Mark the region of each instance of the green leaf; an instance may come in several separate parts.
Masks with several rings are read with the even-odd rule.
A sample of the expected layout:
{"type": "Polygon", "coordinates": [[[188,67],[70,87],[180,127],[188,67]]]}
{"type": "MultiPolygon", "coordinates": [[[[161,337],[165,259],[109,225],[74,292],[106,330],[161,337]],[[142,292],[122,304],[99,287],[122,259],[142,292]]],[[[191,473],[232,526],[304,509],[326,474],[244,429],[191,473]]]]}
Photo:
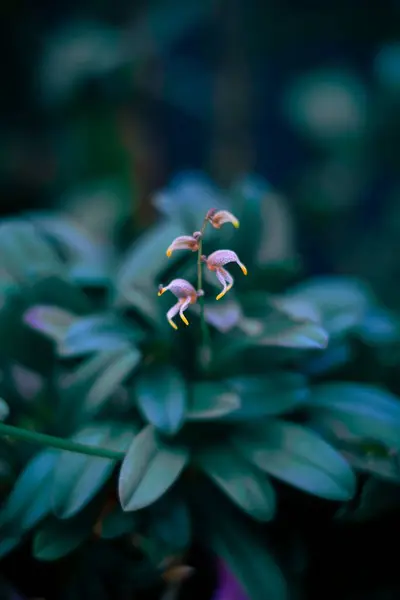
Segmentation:
{"type": "Polygon", "coordinates": [[[0,352],[6,354],[8,360],[16,362],[40,373],[48,375],[51,360],[53,356],[53,348],[48,339],[39,332],[24,323],[23,316],[31,306],[46,305],[53,305],[71,312],[79,314],[91,308],[88,300],[78,289],[57,277],[47,277],[32,284],[22,287],[16,294],[7,296],[6,301],[0,312],[0,352]]]}
{"type": "Polygon", "coordinates": [[[278,348],[295,351],[302,350],[318,350],[326,348],[328,343],[328,334],[319,324],[311,322],[296,322],[284,315],[275,313],[272,317],[260,319],[242,319],[239,326],[240,332],[231,335],[229,341],[221,342],[215,353],[216,359],[214,368],[220,370],[225,365],[229,366],[239,360],[237,356],[241,355],[239,363],[243,362],[242,353],[257,350],[278,348]]]}
{"type": "Polygon", "coordinates": [[[156,302],[158,299],[154,292],[154,284],[148,282],[146,283],[128,287],[128,285],[122,290],[118,292],[113,300],[113,304],[116,308],[131,309],[138,312],[142,318],[144,318],[149,325],[153,327],[163,325],[166,319],[163,314],[161,319],[160,304],[156,302]]]}
{"type": "MultiPolygon", "coordinates": [[[[104,404],[120,386],[131,374],[140,361],[141,357],[139,350],[133,347],[126,347],[125,349],[110,355],[110,359],[88,391],[87,395],[84,401],[83,408],[86,414],[95,415],[104,404]]],[[[91,368],[94,366],[92,362],[91,368]]]]}
{"type": "Polygon", "coordinates": [[[69,328],[74,322],[78,321],[80,317],[74,315],[68,311],[54,306],[38,305],[30,308],[24,315],[24,322],[28,324],[31,327],[39,331],[51,339],[57,342],[62,342],[69,328]]]}
{"type": "Polygon", "coordinates": [[[186,421],[211,421],[223,418],[238,410],[241,406],[240,395],[229,389],[229,387],[218,382],[200,382],[194,384],[191,389],[191,394],[190,407],[187,413],[186,421]]]}
{"type": "Polygon", "coordinates": [[[382,445],[375,443],[358,441],[354,442],[344,442],[340,439],[336,439],[327,431],[324,436],[332,441],[332,443],[341,453],[352,467],[354,470],[375,475],[384,480],[390,480],[398,485],[400,482],[400,474],[398,460],[398,455],[395,450],[386,448],[382,445]]]}
{"type": "MultiPolygon", "coordinates": [[[[242,586],[249,599],[254,600],[287,600],[288,592],[286,584],[281,571],[270,552],[265,537],[265,533],[260,537],[248,527],[248,523],[235,514],[227,503],[223,503],[211,495],[213,510],[206,513],[204,525],[209,537],[209,544],[217,556],[225,561],[242,586]]],[[[211,494],[206,494],[207,503],[211,494]]]]}
{"type": "Polygon", "coordinates": [[[29,288],[29,294],[32,298],[31,305],[37,305],[56,306],[77,315],[87,314],[92,311],[92,307],[88,298],[79,288],[57,276],[51,276],[39,281],[29,288]]]}
{"type": "Polygon", "coordinates": [[[150,524],[148,533],[152,540],[167,546],[171,552],[178,550],[182,550],[189,547],[191,539],[191,521],[188,506],[178,494],[169,492],[149,508],[150,524]]]}
{"type": "Polygon", "coordinates": [[[140,333],[138,329],[127,327],[126,323],[118,319],[112,314],[105,313],[78,319],[69,326],[65,333],[64,338],[60,340],[58,347],[58,354],[63,357],[75,357],[84,356],[93,352],[118,350],[123,349],[132,342],[137,341],[140,337],[140,333]]]}
{"type": "Polygon", "coordinates": [[[276,507],[275,492],[267,477],[254,469],[252,465],[243,459],[241,455],[228,445],[224,444],[199,451],[195,458],[201,467],[218,486],[234,503],[251,516],[260,521],[268,521],[273,518],[276,507]]]}
{"type": "Polygon", "coordinates": [[[187,449],[175,446],[165,446],[157,439],[153,426],[149,425],[140,432],[131,445],[122,464],[119,479],[119,495],[122,507],[127,511],[139,510],[155,502],[173,485],[189,461],[189,454],[187,449]]]}
{"type": "Polygon", "coordinates": [[[102,351],[86,359],[75,369],[68,373],[60,383],[59,391],[60,395],[60,406],[59,419],[68,424],[73,430],[80,422],[86,422],[95,416],[95,415],[103,406],[96,401],[92,403],[87,403],[88,398],[91,399],[90,393],[93,387],[96,385],[99,378],[110,366],[121,353],[118,351],[102,351]]]}
{"type": "Polygon", "coordinates": [[[263,543],[256,539],[247,530],[238,528],[234,520],[229,531],[225,526],[222,532],[216,532],[213,537],[212,546],[216,554],[225,560],[251,600],[284,600],[288,598],[285,582],[282,573],[263,543]]]}
{"type": "Polygon", "coordinates": [[[288,371],[279,371],[261,377],[253,376],[234,377],[225,382],[241,397],[241,405],[239,409],[232,413],[226,416],[226,420],[238,420],[242,421],[261,418],[267,416],[273,416],[294,410],[304,403],[309,393],[306,383],[306,379],[301,375],[297,373],[288,371]]]}
{"type": "Polygon", "coordinates": [[[63,521],[52,517],[44,523],[36,533],[33,540],[33,555],[36,559],[44,561],[53,561],[61,559],[76,550],[90,535],[95,521],[96,513],[91,505],[74,518],[63,521]]]}
{"type": "Polygon", "coordinates": [[[244,427],[232,440],[237,450],[260,469],[282,480],[287,483],[314,495],[331,500],[344,501],[349,499],[354,495],[356,482],[354,474],[345,459],[325,441],[315,433],[301,426],[282,421],[272,419],[264,424],[244,427]]]}
{"type": "Polygon", "coordinates": [[[371,385],[343,382],[315,385],[311,390],[311,394],[307,402],[311,409],[311,417],[313,422],[344,440],[353,438],[374,440],[381,443],[390,448],[400,448],[400,403],[398,398],[386,390],[371,385]]]}
{"type": "Polygon", "coordinates": [[[10,411],[8,406],[6,402],[1,397],[0,399],[0,421],[4,421],[8,416],[10,411]]]}
{"type": "Polygon", "coordinates": [[[397,314],[388,310],[389,309],[374,306],[369,309],[361,323],[357,327],[356,332],[359,339],[369,346],[383,346],[388,345],[389,347],[397,342],[400,336],[400,322],[397,314]]]}
{"type": "Polygon", "coordinates": [[[7,526],[18,532],[22,532],[30,529],[43,519],[51,510],[50,493],[53,474],[59,453],[52,450],[44,450],[33,457],[28,463],[20,474],[0,514],[0,527],[7,526]]]}
{"type": "Polygon", "coordinates": [[[323,325],[331,335],[341,335],[351,330],[361,323],[369,306],[373,301],[372,291],[362,282],[352,277],[316,277],[294,287],[286,294],[286,298],[309,301],[314,305],[320,314],[323,325]]]}
{"type": "Polygon", "coordinates": [[[362,488],[360,496],[356,506],[344,505],[335,516],[344,520],[350,520],[359,522],[374,519],[382,515],[387,515],[392,511],[397,511],[400,504],[400,488],[398,484],[373,477],[369,477],[362,488]]]}
{"type": "Polygon", "coordinates": [[[83,283],[82,271],[87,273],[90,268],[95,269],[97,282],[103,283],[108,273],[110,260],[108,248],[102,243],[96,240],[94,236],[83,227],[81,223],[74,222],[70,217],[64,216],[60,217],[53,214],[39,213],[32,213],[32,219],[38,228],[44,231],[47,237],[54,241],[61,250],[67,264],[69,279],[78,284],[83,283]]]}
{"type": "Polygon", "coordinates": [[[27,220],[17,219],[10,219],[1,221],[0,234],[0,255],[2,258],[2,267],[20,282],[31,282],[33,278],[43,277],[62,274],[63,270],[63,266],[55,251],[40,233],[35,225],[27,220]]]}
{"type": "Polygon", "coordinates": [[[134,533],[137,529],[138,525],[138,517],[136,513],[128,513],[123,511],[119,505],[110,512],[110,513],[106,515],[102,523],[101,532],[101,537],[104,539],[114,539],[130,533],[134,533]]]}
{"type": "Polygon", "coordinates": [[[273,296],[269,301],[272,307],[279,311],[288,317],[293,321],[302,322],[313,322],[321,325],[321,316],[316,306],[309,300],[290,296],[287,294],[282,296],[273,296]]]}
{"type": "Polygon", "coordinates": [[[184,422],[187,403],[187,396],[186,385],[179,372],[171,367],[166,366],[162,367],[158,366],[147,368],[136,380],[135,389],[138,407],[143,417],[159,431],[168,435],[173,435],[177,433],[184,422]]]}
{"type": "Polygon", "coordinates": [[[289,319],[282,318],[269,321],[271,322],[266,321],[264,331],[257,341],[257,345],[262,346],[274,346],[298,349],[325,349],[328,343],[328,334],[321,326],[316,323],[310,322],[296,323],[289,319]]]}
{"type": "MultiPolygon", "coordinates": [[[[52,489],[52,496],[53,508],[57,516],[63,519],[71,518],[89,503],[110,477],[116,464],[116,460],[63,451],[57,462],[52,489]]],[[[127,449],[135,433],[133,427],[128,425],[123,426],[113,423],[103,423],[88,427],[78,432],[72,439],[76,442],[123,452],[127,449]]]]}

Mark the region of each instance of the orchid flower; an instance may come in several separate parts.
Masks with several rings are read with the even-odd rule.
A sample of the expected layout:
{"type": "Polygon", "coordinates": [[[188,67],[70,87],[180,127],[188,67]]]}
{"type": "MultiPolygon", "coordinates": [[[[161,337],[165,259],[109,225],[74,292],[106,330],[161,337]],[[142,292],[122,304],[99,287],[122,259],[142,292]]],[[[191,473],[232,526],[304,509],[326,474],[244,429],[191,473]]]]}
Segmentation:
{"type": "Polygon", "coordinates": [[[160,296],[168,290],[178,298],[178,302],[167,312],[167,319],[170,325],[176,330],[178,328],[173,319],[178,313],[182,321],[187,325],[190,325],[184,313],[184,312],[189,306],[196,303],[198,297],[202,296],[205,293],[201,290],[196,291],[194,287],[185,279],[174,279],[166,286],[159,286],[158,296],[160,296]]]}
{"type": "Polygon", "coordinates": [[[239,221],[230,211],[224,210],[210,209],[207,214],[206,218],[209,223],[216,229],[220,229],[223,224],[228,223],[232,223],[235,228],[239,228],[239,221]]]}
{"type": "Polygon", "coordinates": [[[201,236],[201,232],[197,231],[198,232],[194,232],[192,236],[179,236],[175,238],[166,251],[166,254],[169,258],[175,250],[190,250],[196,252],[199,248],[199,243],[201,236]]]}
{"type": "Polygon", "coordinates": [[[224,268],[225,265],[232,262],[236,262],[241,269],[244,275],[247,275],[247,270],[244,264],[239,259],[236,253],[230,250],[217,250],[217,251],[208,256],[201,256],[202,261],[206,264],[209,270],[215,272],[217,277],[223,288],[222,292],[216,297],[217,300],[221,299],[233,286],[234,280],[230,273],[224,268]]]}

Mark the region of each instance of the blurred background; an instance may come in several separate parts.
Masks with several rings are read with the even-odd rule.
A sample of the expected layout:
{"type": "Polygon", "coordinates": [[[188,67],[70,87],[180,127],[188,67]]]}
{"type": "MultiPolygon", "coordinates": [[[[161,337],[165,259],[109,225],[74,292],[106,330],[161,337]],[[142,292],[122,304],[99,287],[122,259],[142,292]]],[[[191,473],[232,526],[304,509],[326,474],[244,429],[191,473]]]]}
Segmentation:
{"type": "Polygon", "coordinates": [[[400,300],[400,201],[400,1],[317,0],[147,0],[73,0],[60,4],[43,0],[4,1],[1,6],[0,39],[3,69],[0,102],[0,205],[2,216],[40,209],[61,209],[72,213],[97,236],[107,236],[113,231],[123,232],[127,243],[157,218],[151,196],[183,172],[202,171],[223,189],[244,175],[258,176],[273,190],[294,234],[296,250],[305,262],[308,274],[329,273],[355,274],[365,277],[388,305],[398,307],[400,300]]]}

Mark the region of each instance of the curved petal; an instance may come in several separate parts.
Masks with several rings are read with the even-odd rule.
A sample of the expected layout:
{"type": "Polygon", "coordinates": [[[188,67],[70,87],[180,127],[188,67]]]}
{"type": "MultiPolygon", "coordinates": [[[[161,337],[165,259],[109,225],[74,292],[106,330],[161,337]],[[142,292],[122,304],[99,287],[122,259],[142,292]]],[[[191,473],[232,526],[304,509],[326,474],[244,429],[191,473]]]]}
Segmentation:
{"type": "Polygon", "coordinates": [[[241,269],[244,274],[247,275],[247,270],[245,266],[234,251],[226,249],[218,250],[208,256],[207,260],[207,264],[212,267],[222,267],[227,264],[233,262],[237,263],[241,269]]]}
{"type": "Polygon", "coordinates": [[[175,250],[186,250],[197,251],[199,247],[198,240],[192,236],[179,236],[175,238],[168,248],[166,253],[169,258],[175,250]]]}
{"type": "Polygon", "coordinates": [[[219,229],[223,224],[227,223],[231,223],[235,228],[239,228],[239,221],[231,212],[224,210],[220,210],[213,213],[208,217],[208,220],[213,227],[219,229]]]}

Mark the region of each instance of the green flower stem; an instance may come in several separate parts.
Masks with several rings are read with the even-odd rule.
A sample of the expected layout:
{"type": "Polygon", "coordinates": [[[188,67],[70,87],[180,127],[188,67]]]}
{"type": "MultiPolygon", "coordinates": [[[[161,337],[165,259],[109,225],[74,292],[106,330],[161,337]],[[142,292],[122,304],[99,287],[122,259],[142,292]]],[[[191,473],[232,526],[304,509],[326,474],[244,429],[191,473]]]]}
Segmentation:
{"type": "Polygon", "coordinates": [[[57,437],[28,430],[14,426],[0,423],[0,436],[5,437],[9,437],[32,443],[68,451],[94,456],[118,460],[123,460],[125,453],[104,448],[96,447],[74,442],[70,440],[57,437]]]}
{"type": "MultiPolygon", "coordinates": [[[[208,326],[205,319],[204,308],[204,298],[203,296],[199,298],[200,310],[200,315],[202,336],[202,340],[203,346],[210,355],[211,352],[211,345],[210,334],[208,326]]],[[[197,261],[197,289],[200,290],[202,289],[202,262],[201,260],[203,244],[203,237],[208,223],[207,218],[205,218],[201,229],[201,236],[199,242],[198,254],[197,261]]]]}

